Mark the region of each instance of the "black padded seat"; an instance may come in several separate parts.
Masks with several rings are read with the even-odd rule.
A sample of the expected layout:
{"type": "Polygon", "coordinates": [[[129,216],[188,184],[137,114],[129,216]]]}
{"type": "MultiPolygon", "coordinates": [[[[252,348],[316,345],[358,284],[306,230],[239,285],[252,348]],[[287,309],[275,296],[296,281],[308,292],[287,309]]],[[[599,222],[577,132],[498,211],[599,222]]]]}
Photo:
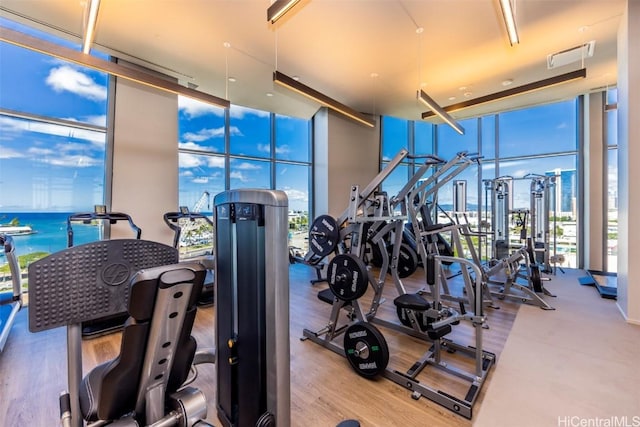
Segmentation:
{"type": "Polygon", "coordinates": [[[166,396],[175,391],[185,382],[189,373],[196,349],[196,342],[191,333],[196,313],[196,303],[200,295],[206,272],[204,268],[194,269],[194,263],[188,265],[184,264],[177,264],[152,268],[142,271],[132,278],[128,310],[130,316],[123,329],[120,353],[117,358],[96,367],[83,378],[80,390],[80,406],[83,416],[87,421],[108,420],[117,419],[136,410],[139,398],[139,391],[146,384],[157,380],[164,375],[160,366],[161,376],[156,370],[151,375],[156,378],[144,378],[143,367],[150,354],[154,355],[166,350],[167,355],[154,359],[155,365],[172,364],[167,380],[166,396]],[[155,319],[154,314],[160,290],[168,290],[177,285],[183,285],[189,283],[191,292],[177,291],[170,294],[169,300],[188,297],[189,301],[183,301],[182,306],[186,307],[181,325],[174,325],[179,328],[177,342],[171,342],[162,337],[159,344],[162,348],[149,348],[155,340],[150,337],[150,331],[154,329],[154,322],[160,322],[162,330],[171,329],[172,318],[180,318],[172,313],[167,318],[155,319]]]}
{"type": "Polygon", "coordinates": [[[422,311],[427,310],[431,307],[427,301],[417,294],[404,294],[394,299],[394,303],[397,307],[412,310],[422,311]]]}

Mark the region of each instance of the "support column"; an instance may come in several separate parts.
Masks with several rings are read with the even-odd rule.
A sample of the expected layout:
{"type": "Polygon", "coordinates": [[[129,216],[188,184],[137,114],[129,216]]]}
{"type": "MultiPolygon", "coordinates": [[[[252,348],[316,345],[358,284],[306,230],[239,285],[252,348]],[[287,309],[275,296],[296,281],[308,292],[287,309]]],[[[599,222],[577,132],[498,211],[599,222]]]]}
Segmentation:
{"type": "Polygon", "coordinates": [[[635,163],[640,161],[640,102],[630,97],[640,95],[640,55],[636,54],[640,51],[640,1],[628,0],[622,17],[618,35],[618,191],[619,198],[618,219],[618,292],[617,303],[624,317],[631,323],[640,324],[640,262],[640,228],[637,223],[637,218],[640,218],[640,185],[640,168],[635,163]]]}
{"type": "Polygon", "coordinates": [[[337,217],[345,210],[348,204],[351,185],[365,186],[375,177],[379,170],[380,136],[379,124],[372,128],[359,124],[330,111],[326,108],[321,108],[314,116],[314,215],[328,214],[337,217]]]}
{"type": "Polygon", "coordinates": [[[604,271],[604,257],[603,248],[605,243],[604,239],[606,235],[606,218],[604,214],[606,207],[606,200],[604,196],[604,157],[605,153],[603,137],[603,114],[604,104],[602,91],[585,96],[585,127],[584,168],[583,215],[585,235],[583,250],[583,268],[600,271],[604,271]]]}

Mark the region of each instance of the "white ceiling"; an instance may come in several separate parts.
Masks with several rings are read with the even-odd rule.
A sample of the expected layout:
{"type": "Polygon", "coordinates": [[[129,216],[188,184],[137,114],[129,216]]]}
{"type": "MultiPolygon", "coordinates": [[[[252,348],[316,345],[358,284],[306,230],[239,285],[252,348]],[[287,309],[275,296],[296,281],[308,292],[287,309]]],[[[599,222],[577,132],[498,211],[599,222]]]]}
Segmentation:
{"type": "MultiPolygon", "coordinates": [[[[596,40],[595,55],[584,60],[588,78],[538,92],[463,110],[452,114],[457,119],[567,98],[616,84],[616,40],[619,22],[626,0],[513,0],[521,43],[512,48],[508,42],[497,0],[302,0],[274,26],[265,19],[270,0],[101,0],[95,45],[99,49],[178,78],[182,84],[193,83],[202,91],[229,100],[234,104],[301,117],[310,117],[320,106],[273,83],[272,72],[276,69],[358,111],[418,120],[427,108],[416,100],[416,91],[420,86],[443,107],[581,68],[581,62],[550,70],[546,66],[546,55],[596,40]],[[514,80],[508,88],[501,83],[508,79],[514,80]],[[416,33],[418,27],[424,27],[422,35],[416,33]]],[[[1,15],[72,39],[81,37],[84,8],[82,0],[1,0],[1,15]]]]}

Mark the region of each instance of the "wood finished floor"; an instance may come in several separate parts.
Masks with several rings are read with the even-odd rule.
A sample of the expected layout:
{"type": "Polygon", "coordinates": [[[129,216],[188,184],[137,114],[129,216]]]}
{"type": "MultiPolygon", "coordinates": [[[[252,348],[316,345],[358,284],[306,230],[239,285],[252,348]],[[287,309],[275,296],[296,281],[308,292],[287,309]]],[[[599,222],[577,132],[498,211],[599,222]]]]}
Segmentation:
{"type": "MultiPolygon", "coordinates": [[[[315,275],[311,269],[302,265],[292,265],[290,271],[291,412],[291,426],[334,426],[344,419],[357,418],[363,426],[470,426],[471,422],[426,399],[413,400],[408,390],[386,379],[368,380],[357,375],[350,367],[346,359],[310,341],[301,341],[303,327],[316,331],[326,325],[331,309],[329,305],[317,299],[316,295],[326,284],[309,285],[309,280],[315,275]]],[[[20,312],[0,361],[0,426],[58,426],[58,394],[66,388],[66,355],[65,332],[62,328],[35,334],[28,332],[28,307],[20,312]]],[[[487,309],[490,329],[483,331],[484,349],[499,356],[503,348],[519,307],[518,303],[499,301],[500,310],[487,309]]],[[[390,348],[390,367],[405,371],[425,352],[429,344],[380,326],[390,348]]],[[[83,341],[83,368],[85,373],[94,366],[117,355],[120,337],[118,333],[83,341]]],[[[199,309],[193,333],[200,348],[214,347],[214,307],[199,309]]],[[[209,402],[208,421],[221,426],[215,415],[215,369],[213,365],[204,365],[199,368],[199,376],[194,385],[203,390],[209,402]]],[[[423,382],[462,397],[467,389],[455,378],[428,367],[418,378],[423,382]]],[[[390,283],[385,289],[386,301],[377,313],[380,318],[397,320],[392,300],[398,294],[390,283]]],[[[472,336],[473,328],[463,323],[449,337],[464,345],[473,345],[472,336]]],[[[402,281],[409,292],[414,292],[425,286],[423,270],[419,269],[413,276],[402,281]]],[[[454,356],[452,363],[471,369],[470,361],[454,356]]],[[[491,373],[476,403],[475,410],[482,404],[484,392],[491,382],[491,373]]],[[[362,299],[371,298],[368,292],[362,299]]]]}

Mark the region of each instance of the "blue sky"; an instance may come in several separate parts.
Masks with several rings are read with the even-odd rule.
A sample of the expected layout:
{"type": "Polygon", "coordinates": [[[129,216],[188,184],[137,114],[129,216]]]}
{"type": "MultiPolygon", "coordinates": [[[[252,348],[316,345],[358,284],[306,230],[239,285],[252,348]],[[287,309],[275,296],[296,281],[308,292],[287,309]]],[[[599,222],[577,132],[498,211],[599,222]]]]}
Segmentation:
{"type": "MultiPolygon", "coordinates": [[[[103,203],[104,179],[105,134],[101,132],[2,116],[0,120],[0,211],[9,212],[32,211],[84,211],[103,203]]],[[[0,43],[0,108],[104,127],[106,123],[108,75],[6,43],[0,43]]],[[[224,153],[224,110],[186,98],[179,98],[179,116],[180,140],[176,142],[182,148],[213,153],[224,153]]],[[[213,195],[224,190],[224,158],[184,153],[180,155],[180,204],[192,207],[206,190],[213,195]]],[[[233,106],[230,110],[230,154],[264,158],[270,157],[269,113],[233,106]]],[[[276,158],[285,161],[308,161],[308,121],[277,116],[276,158]]],[[[289,194],[291,209],[308,210],[308,168],[293,164],[279,163],[276,167],[276,186],[289,194]]],[[[231,188],[246,187],[269,188],[271,182],[270,163],[266,161],[231,159],[231,188]]],[[[0,25],[39,36],[78,50],[79,45],[58,39],[0,18],[0,25]]]]}
{"type": "MultiPolygon", "coordinates": [[[[543,175],[547,172],[558,169],[565,170],[573,170],[577,168],[577,159],[575,155],[561,155],[559,153],[577,151],[576,124],[576,104],[574,100],[503,113],[499,115],[499,153],[501,158],[532,156],[557,152],[559,155],[537,159],[501,160],[499,173],[496,173],[495,164],[491,159],[495,158],[495,115],[482,118],[482,129],[478,129],[478,120],[474,118],[460,121],[465,130],[465,135],[460,135],[447,125],[437,126],[438,156],[445,161],[453,159],[458,152],[478,153],[482,155],[482,180],[508,175],[519,179],[530,173],[543,175]],[[478,149],[478,132],[482,132],[482,154],[478,149]]],[[[409,133],[406,120],[385,117],[383,124],[383,161],[388,161],[402,148],[406,148],[409,133]]],[[[470,206],[477,205],[479,196],[484,197],[483,190],[478,193],[476,186],[480,169],[472,164],[452,179],[468,181],[467,201],[470,206]]],[[[418,155],[430,153],[433,140],[433,125],[418,122],[415,131],[416,144],[415,151],[418,155]]],[[[409,172],[408,167],[398,167],[383,185],[393,195],[407,181],[409,172]]],[[[518,208],[529,204],[529,189],[522,182],[514,188],[514,203],[518,208]]],[[[449,182],[438,191],[438,200],[443,206],[452,204],[453,183],[449,182]]]]}

